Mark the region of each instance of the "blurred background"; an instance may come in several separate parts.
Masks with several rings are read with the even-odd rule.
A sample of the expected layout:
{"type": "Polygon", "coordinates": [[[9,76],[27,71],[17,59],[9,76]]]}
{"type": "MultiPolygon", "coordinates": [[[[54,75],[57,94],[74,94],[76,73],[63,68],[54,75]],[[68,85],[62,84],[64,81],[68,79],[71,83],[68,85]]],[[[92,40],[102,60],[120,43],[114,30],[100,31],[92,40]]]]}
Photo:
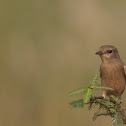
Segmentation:
{"type": "MultiPolygon", "coordinates": [[[[100,117],[93,123],[92,118],[94,111],[88,111],[87,108],[81,109],[71,109],[68,103],[76,98],[68,97],[68,92],[72,91],[84,85],[87,85],[93,74],[98,73],[101,60],[95,53],[100,46],[108,44],[113,45],[118,48],[122,60],[126,63],[126,1],[124,0],[119,1],[115,0],[110,1],[106,0],[52,0],[31,0],[1,0],[0,3],[0,73],[0,126],[85,126],[107,126],[111,125],[111,118],[107,117],[100,117]]],[[[122,98],[126,98],[126,93],[124,93],[122,98]]]]}

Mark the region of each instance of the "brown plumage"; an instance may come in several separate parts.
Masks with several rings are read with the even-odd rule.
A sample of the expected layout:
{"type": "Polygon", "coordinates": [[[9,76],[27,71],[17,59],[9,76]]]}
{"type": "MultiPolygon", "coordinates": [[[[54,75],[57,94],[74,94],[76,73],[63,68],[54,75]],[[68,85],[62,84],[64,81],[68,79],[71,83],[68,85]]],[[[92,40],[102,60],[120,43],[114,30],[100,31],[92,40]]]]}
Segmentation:
{"type": "Polygon", "coordinates": [[[109,95],[113,95],[119,99],[121,99],[121,96],[125,89],[126,81],[126,67],[124,63],[122,61],[119,55],[117,48],[113,47],[115,46],[106,45],[101,47],[100,48],[98,52],[95,53],[99,55],[100,55],[101,59],[102,59],[102,63],[100,67],[100,71],[101,83],[103,86],[110,87],[114,89],[115,90],[103,90],[103,97],[107,96],[105,95],[111,96],[109,95]]]}

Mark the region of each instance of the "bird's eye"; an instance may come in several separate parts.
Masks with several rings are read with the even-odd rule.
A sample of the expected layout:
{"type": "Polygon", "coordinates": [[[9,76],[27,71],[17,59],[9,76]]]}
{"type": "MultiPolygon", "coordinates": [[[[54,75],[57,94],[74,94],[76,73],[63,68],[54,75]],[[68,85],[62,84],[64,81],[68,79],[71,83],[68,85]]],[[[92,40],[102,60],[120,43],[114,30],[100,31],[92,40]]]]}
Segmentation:
{"type": "Polygon", "coordinates": [[[111,53],[112,53],[112,50],[109,50],[106,52],[111,53]]]}

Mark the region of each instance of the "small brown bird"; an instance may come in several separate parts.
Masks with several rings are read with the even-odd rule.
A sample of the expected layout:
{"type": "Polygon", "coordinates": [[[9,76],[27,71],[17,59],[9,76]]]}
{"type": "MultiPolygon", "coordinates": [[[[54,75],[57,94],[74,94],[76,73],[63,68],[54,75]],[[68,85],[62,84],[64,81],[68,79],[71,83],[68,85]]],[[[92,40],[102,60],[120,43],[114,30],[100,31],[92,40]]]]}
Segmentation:
{"type": "Polygon", "coordinates": [[[100,47],[99,51],[95,53],[98,55],[100,55],[101,59],[102,59],[102,63],[100,67],[100,74],[101,82],[102,86],[113,88],[115,90],[103,90],[103,97],[105,98],[106,94],[108,96],[113,95],[119,99],[121,99],[121,96],[125,89],[126,81],[126,67],[124,63],[122,61],[119,55],[117,48],[116,48],[113,46],[107,45],[103,45],[105,46],[100,47]]]}

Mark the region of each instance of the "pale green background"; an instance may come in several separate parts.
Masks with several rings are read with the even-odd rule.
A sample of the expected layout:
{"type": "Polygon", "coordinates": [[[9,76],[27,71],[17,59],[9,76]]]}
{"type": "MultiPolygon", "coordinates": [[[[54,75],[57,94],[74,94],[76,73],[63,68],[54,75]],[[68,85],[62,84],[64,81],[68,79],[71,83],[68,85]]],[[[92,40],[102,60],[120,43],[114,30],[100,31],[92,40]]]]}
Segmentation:
{"type": "MultiPolygon", "coordinates": [[[[92,118],[94,111],[88,111],[87,108],[81,109],[71,109],[68,103],[75,98],[69,97],[67,93],[81,86],[89,84],[88,83],[93,74],[98,73],[101,61],[99,57],[94,54],[100,46],[108,44],[113,45],[117,47],[124,62],[126,63],[126,0],[57,0],[1,0],[0,3],[0,73],[0,126],[88,126],[111,126],[111,118],[107,117],[100,117],[93,123],[92,118]]],[[[124,93],[124,98],[126,98],[124,93]]]]}

